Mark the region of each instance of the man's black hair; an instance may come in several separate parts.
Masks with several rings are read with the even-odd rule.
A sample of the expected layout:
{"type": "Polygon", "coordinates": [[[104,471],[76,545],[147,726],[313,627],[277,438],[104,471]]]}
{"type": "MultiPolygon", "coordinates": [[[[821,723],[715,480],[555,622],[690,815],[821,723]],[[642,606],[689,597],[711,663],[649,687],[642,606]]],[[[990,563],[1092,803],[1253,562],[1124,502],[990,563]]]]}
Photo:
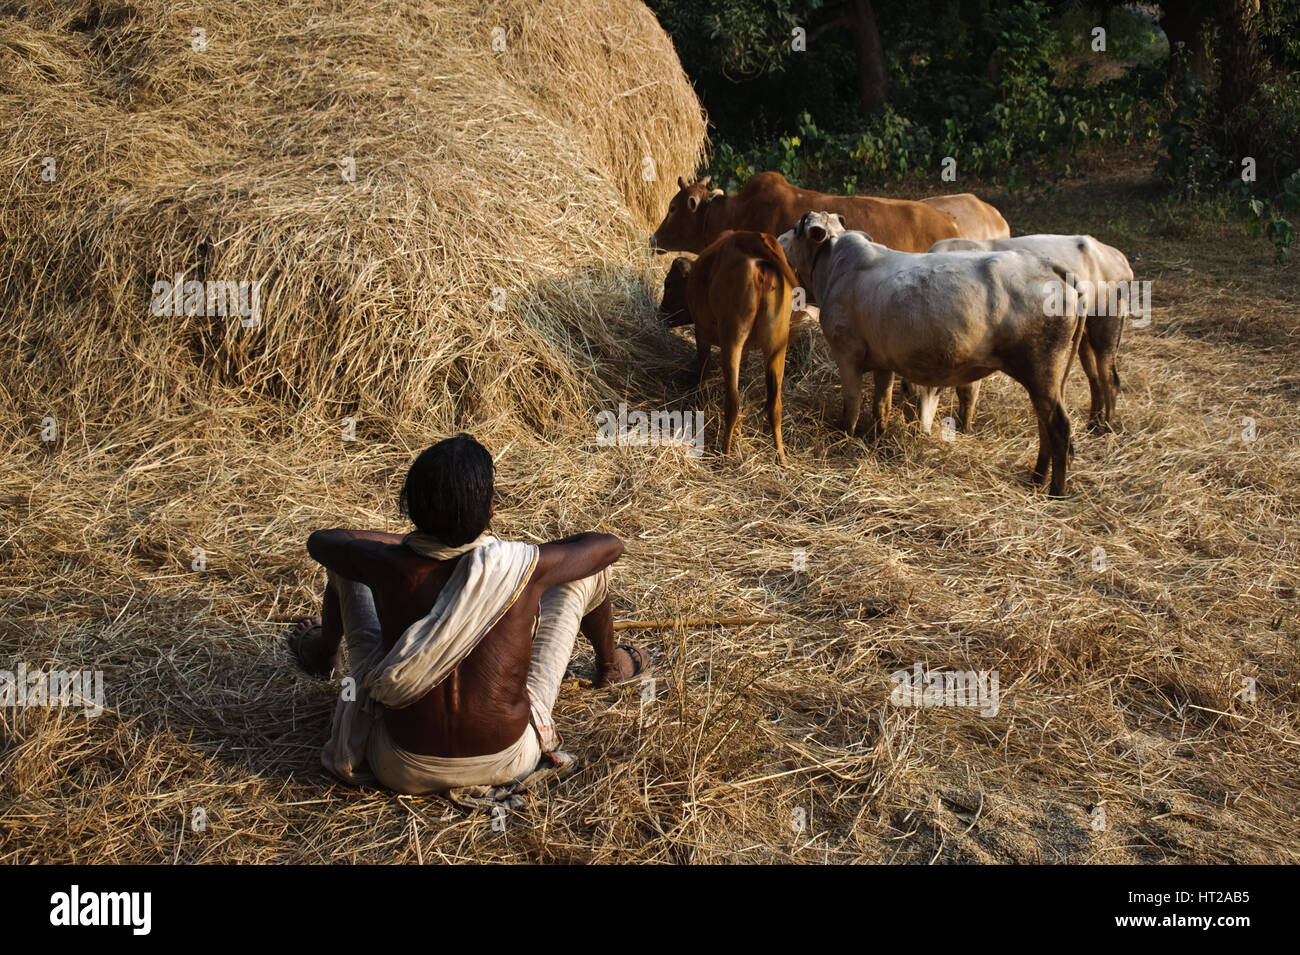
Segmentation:
{"type": "Polygon", "coordinates": [[[447,546],[458,546],[472,541],[488,527],[494,495],[494,468],[491,454],[470,435],[463,433],[439,442],[421,453],[409,468],[401,493],[400,505],[417,529],[433,536],[447,546]]]}

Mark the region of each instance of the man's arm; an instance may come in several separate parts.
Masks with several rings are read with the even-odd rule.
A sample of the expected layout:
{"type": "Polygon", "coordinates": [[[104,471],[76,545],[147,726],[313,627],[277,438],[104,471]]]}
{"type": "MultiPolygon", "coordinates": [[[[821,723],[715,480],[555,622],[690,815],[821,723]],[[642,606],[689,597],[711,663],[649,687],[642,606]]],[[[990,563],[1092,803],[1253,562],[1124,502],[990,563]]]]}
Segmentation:
{"type": "Polygon", "coordinates": [[[597,573],[616,561],[621,557],[625,549],[623,542],[616,536],[592,532],[575,535],[539,546],[538,562],[531,579],[545,589],[558,584],[579,580],[597,573]]]}
{"type": "Polygon", "coordinates": [[[342,577],[368,585],[373,586],[372,578],[379,575],[387,576],[387,572],[383,569],[385,562],[378,560],[387,547],[402,544],[403,536],[385,532],[342,529],[328,529],[314,532],[307,540],[307,549],[312,558],[329,570],[342,577]]]}

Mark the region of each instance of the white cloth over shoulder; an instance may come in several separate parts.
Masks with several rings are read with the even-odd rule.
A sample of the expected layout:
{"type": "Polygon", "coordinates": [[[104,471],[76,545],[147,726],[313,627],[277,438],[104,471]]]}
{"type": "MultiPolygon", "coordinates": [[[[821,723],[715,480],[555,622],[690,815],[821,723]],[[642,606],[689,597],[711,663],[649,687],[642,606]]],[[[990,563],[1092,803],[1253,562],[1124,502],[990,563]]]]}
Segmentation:
{"type": "Polygon", "coordinates": [[[406,537],[405,545],[426,557],[443,560],[465,553],[427,616],[411,625],[365,680],[371,698],[389,708],[404,708],[424,696],[454,669],[515,602],[529,580],[538,558],[538,546],[519,542],[504,542],[486,534],[461,548],[445,548],[423,535],[413,534],[406,537]]]}
{"type": "Polygon", "coordinates": [[[537,565],[537,545],[502,541],[486,533],[461,547],[445,547],[427,535],[416,533],[406,537],[405,545],[424,556],[444,561],[464,554],[427,615],[409,626],[386,655],[380,643],[366,660],[353,661],[352,673],[354,700],[342,695],[336,705],[331,735],[322,755],[323,765],[341,778],[356,783],[373,782],[373,775],[362,770],[373,725],[383,717],[377,705],[399,709],[417,701],[449,675],[518,599],[537,565]]]}

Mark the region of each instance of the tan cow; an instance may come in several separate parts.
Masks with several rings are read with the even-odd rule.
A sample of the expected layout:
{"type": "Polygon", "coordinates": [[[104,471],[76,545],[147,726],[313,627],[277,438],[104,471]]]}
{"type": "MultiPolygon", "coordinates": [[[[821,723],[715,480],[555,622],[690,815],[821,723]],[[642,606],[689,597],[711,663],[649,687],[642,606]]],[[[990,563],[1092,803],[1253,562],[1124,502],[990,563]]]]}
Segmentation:
{"type": "Polygon", "coordinates": [[[791,295],[798,282],[774,236],[759,233],[728,230],[702,252],[694,263],[684,257],[675,260],[665,279],[661,315],[668,326],[695,323],[698,379],[702,386],[713,344],[721,348],[726,388],[723,451],[729,454],[739,415],[739,367],[744,349],[761,348],[766,366],[767,410],[779,461],[786,464],[781,427],[782,406],[780,393],[790,329],[791,295]]]}
{"type": "Polygon", "coordinates": [[[925,202],[858,196],[835,196],[794,187],[778,172],[763,172],[751,177],[737,194],[727,195],[720,190],[708,188],[711,176],[690,184],[678,177],[679,192],[672,200],[664,220],[649,238],[652,250],[699,253],[727,230],[746,230],[777,235],[793,227],[806,212],[818,210],[841,214],[848,229],[866,231],[882,244],[901,251],[924,252],[937,241],[962,236],[954,217],[925,202]]]}
{"type": "Polygon", "coordinates": [[[1011,235],[1009,225],[997,209],[971,193],[930,197],[921,200],[955,218],[961,238],[976,240],[1007,238],[1011,235]]]}
{"type": "MultiPolygon", "coordinates": [[[[1117,425],[1114,415],[1120,387],[1117,359],[1124,319],[1129,313],[1129,297],[1134,275],[1127,258],[1121,251],[1088,235],[1037,234],[996,240],[959,239],[936,243],[931,252],[982,252],[1025,250],[1035,253],[1063,268],[1078,280],[1082,280],[1091,294],[1086,297],[1087,314],[1085,335],[1079,346],[1080,361],[1088,381],[1091,395],[1089,426],[1094,431],[1112,431],[1117,425]]],[[[978,394],[979,382],[958,389],[960,425],[964,431],[970,429],[978,394]]],[[[930,430],[927,417],[932,418],[938,394],[923,391],[919,397],[923,429],[930,430]]]]}
{"type": "Polygon", "coordinates": [[[1026,388],[1038,420],[1039,450],[1032,474],[1035,483],[1047,482],[1050,463],[1050,494],[1063,495],[1071,451],[1070,423],[1060,399],[1070,363],[1085,331],[1076,288],[1064,269],[1029,251],[909,254],[890,250],[859,231],[845,231],[837,215],[812,211],[778,240],[790,263],[821,303],[820,324],[839,371],[846,432],[854,435],[860,414],[863,373],[874,375],[874,434],[882,433],[890,414],[892,388],[896,374],[928,389],[966,385],[1000,370],[1026,388]],[[1058,297],[1060,307],[1045,307],[1052,292],[1058,297]]]}

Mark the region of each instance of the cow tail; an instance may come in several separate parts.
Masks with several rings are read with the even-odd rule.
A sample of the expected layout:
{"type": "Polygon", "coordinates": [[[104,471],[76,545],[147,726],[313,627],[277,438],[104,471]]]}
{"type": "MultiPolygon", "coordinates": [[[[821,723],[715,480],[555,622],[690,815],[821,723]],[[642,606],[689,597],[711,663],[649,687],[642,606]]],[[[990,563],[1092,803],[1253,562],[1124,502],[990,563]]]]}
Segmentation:
{"type": "Polygon", "coordinates": [[[1113,384],[1117,391],[1120,389],[1120,379],[1118,373],[1118,356],[1122,342],[1122,337],[1125,323],[1125,319],[1129,317],[1130,313],[1126,308],[1124,315],[1120,318],[1120,325],[1117,336],[1115,352],[1113,363],[1112,372],[1113,384]]]}
{"type": "Polygon", "coordinates": [[[769,293],[775,293],[778,307],[781,301],[790,298],[790,288],[784,281],[779,272],[772,263],[764,259],[754,259],[754,281],[761,300],[766,300],[769,293]]]}
{"type": "MultiPolygon", "coordinates": [[[[1078,306],[1078,299],[1076,299],[1076,325],[1072,339],[1072,345],[1062,377],[1060,387],[1062,396],[1064,396],[1066,385],[1073,361],[1079,350],[1083,336],[1086,331],[1086,313],[1081,311],[1078,306]]],[[[1071,281],[1067,271],[1063,268],[1055,264],[1051,264],[1052,270],[1063,284],[1078,292],[1075,282],[1071,281]]]]}
{"type": "Polygon", "coordinates": [[[778,242],[770,234],[762,234],[763,245],[766,255],[762,257],[775,269],[791,290],[800,285],[799,281],[789,264],[778,242]]]}

